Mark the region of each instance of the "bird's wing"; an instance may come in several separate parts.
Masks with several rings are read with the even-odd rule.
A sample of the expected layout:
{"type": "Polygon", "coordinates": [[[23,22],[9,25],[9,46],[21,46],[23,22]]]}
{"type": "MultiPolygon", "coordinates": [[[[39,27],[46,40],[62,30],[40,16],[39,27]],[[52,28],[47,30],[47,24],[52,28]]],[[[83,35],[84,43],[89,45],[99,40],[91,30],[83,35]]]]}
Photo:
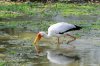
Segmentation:
{"type": "Polygon", "coordinates": [[[55,27],[56,31],[55,29],[56,33],[61,34],[65,34],[63,33],[69,32],[67,31],[73,28],[75,28],[75,25],[66,23],[60,23],[60,25],[59,23],[57,27],[55,27]]]}
{"type": "Polygon", "coordinates": [[[74,28],[76,28],[76,26],[72,24],[61,22],[62,23],[58,23],[51,25],[48,29],[48,35],[56,35],[59,34],[57,35],[63,34],[74,28]]]}

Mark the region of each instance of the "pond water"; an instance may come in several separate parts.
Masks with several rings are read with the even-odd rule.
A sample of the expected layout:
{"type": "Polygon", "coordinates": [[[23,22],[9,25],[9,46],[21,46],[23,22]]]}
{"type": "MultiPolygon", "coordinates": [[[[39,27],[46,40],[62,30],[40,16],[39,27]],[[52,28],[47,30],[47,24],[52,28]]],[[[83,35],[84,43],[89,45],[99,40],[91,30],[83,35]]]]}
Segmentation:
{"type": "MultiPolygon", "coordinates": [[[[100,38],[99,37],[95,37],[89,38],[86,36],[82,37],[71,43],[71,45],[66,45],[68,44],[65,43],[61,44],[61,49],[57,50],[58,51],[64,51],[66,52],[64,53],[69,54],[69,52],[68,53],[65,51],[70,51],[73,54],[71,55],[76,54],[82,59],[78,62],[79,61],[76,61],[67,65],[61,65],[50,62],[47,58],[45,51],[48,49],[55,49],[56,45],[53,41],[54,39],[55,42],[56,40],[56,38],[52,38],[53,40],[52,40],[42,39],[39,44],[40,44],[40,45],[43,50],[44,51],[40,53],[40,56],[37,56],[34,48],[32,45],[32,40],[33,42],[32,38],[35,37],[36,34],[29,32],[25,33],[23,33],[21,34],[19,39],[14,39],[10,40],[12,39],[6,41],[2,41],[0,49],[1,54],[0,52],[0,56],[1,58],[0,61],[2,62],[6,62],[6,66],[100,66],[100,51],[99,53],[100,49],[100,40],[99,42],[100,38]],[[69,49],[72,44],[73,45],[75,46],[75,49],[69,49]]],[[[68,40],[68,36],[67,39],[65,40],[68,40]]]]}
{"type": "MultiPolygon", "coordinates": [[[[70,38],[68,37],[64,38],[64,37],[60,39],[61,41],[66,40],[65,44],[64,41],[61,45],[61,49],[57,51],[63,51],[61,50],[65,51],[65,52],[62,53],[70,54],[66,52],[67,51],[69,51],[73,54],[71,55],[76,54],[81,58],[79,62],[76,61],[67,65],[61,65],[50,62],[47,58],[45,51],[48,49],[55,49],[56,47],[56,41],[57,41],[55,37],[54,37],[51,39],[42,39],[39,43],[40,46],[43,51],[43,52],[40,53],[40,57],[39,55],[38,57],[35,51],[34,46],[32,44],[34,39],[36,35],[36,33],[30,32],[24,32],[17,35],[11,36],[7,34],[2,35],[1,33],[0,38],[0,64],[1,62],[5,64],[5,66],[100,66],[100,51],[99,53],[100,49],[100,30],[89,30],[88,32],[81,30],[83,31],[79,30],[81,31],[76,31],[70,34],[78,33],[77,32],[81,34],[81,37],[71,43],[70,44],[72,45],[67,45],[66,43],[70,38]],[[73,45],[75,46],[75,49],[70,49],[70,46],[73,45]]],[[[80,21],[91,22],[89,23],[94,22],[100,20],[100,16],[96,15],[90,16],[83,15],[85,16],[72,16],[64,17],[60,15],[56,15],[56,16],[50,18],[51,21],[58,21],[56,22],[65,21],[69,21],[67,22],[76,21],[80,21]]],[[[23,16],[22,18],[24,19],[18,18],[12,18],[7,20],[16,21],[27,20],[27,21],[32,20],[32,21],[35,20],[35,17],[38,21],[39,15],[37,19],[35,16],[33,20],[33,17],[29,17],[25,16],[25,18],[23,16]],[[25,19],[26,17],[28,18],[26,19],[25,19]]]]}

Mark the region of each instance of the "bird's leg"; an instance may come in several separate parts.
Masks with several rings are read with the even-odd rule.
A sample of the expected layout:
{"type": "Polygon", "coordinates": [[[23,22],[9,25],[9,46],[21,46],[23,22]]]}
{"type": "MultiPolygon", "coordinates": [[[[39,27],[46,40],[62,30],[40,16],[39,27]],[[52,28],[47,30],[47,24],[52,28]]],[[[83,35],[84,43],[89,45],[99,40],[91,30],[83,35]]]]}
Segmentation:
{"type": "Polygon", "coordinates": [[[72,37],[74,39],[69,41],[66,43],[68,44],[73,41],[76,40],[76,37],[72,36],[68,34],[65,35],[72,37]]]}
{"type": "Polygon", "coordinates": [[[61,47],[60,46],[59,37],[57,38],[58,40],[57,48],[61,47]]]}

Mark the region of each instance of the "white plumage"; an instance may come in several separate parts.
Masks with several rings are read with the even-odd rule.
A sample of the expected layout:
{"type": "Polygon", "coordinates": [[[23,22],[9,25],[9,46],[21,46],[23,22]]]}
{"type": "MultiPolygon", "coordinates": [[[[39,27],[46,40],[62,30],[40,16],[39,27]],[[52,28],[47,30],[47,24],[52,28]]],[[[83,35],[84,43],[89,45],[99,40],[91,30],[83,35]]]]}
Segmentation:
{"type": "Polygon", "coordinates": [[[77,30],[81,29],[81,27],[71,24],[64,22],[59,22],[61,23],[57,23],[52,25],[48,28],[48,34],[47,34],[44,32],[43,31],[38,33],[34,41],[35,46],[38,51],[37,45],[36,47],[36,43],[42,38],[40,37],[49,38],[54,36],[58,38],[58,46],[60,44],[59,39],[62,35],[66,35],[72,37],[74,39],[70,41],[67,42],[69,43],[76,39],[75,37],[68,34],[65,34],[70,31],[77,30]]]}
{"type": "Polygon", "coordinates": [[[47,58],[50,62],[58,64],[68,64],[74,62],[75,60],[79,60],[80,58],[77,56],[67,56],[62,54],[64,53],[58,53],[54,51],[49,51],[51,50],[47,51],[47,58]]]}
{"type": "Polygon", "coordinates": [[[63,35],[58,33],[64,32],[72,28],[75,28],[75,25],[66,23],[64,22],[59,22],[61,23],[57,23],[52,25],[48,28],[48,36],[55,36],[59,37],[61,35],[63,35]]]}

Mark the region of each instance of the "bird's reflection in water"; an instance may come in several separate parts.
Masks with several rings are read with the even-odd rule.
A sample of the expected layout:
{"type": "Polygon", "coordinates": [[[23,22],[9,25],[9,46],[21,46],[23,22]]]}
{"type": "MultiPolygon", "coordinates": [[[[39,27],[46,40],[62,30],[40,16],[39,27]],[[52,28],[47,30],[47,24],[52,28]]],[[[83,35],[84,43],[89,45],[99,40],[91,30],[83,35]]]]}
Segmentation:
{"type": "Polygon", "coordinates": [[[79,63],[80,57],[77,56],[79,55],[71,55],[73,56],[68,55],[64,55],[63,52],[59,52],[61,53],[51,50],[48,50],[47,53],[47,58],[50,62],[50,66],[67,66],[65,65],[70,66],[79,66],[79,63]]]}
{"type": "MultiPolygon", "coordinates": [[[[85,44],[81,46],[82,45],[78,44],[80,45],[75,48],[70,48],[72,47],[67,45],[67,47],[66,49],[64,45],[64,48],[56,49],[52,48],[48,48],[42,47],[44,48],[44,52],[41,53],[45,54],[43,53],[49,49],[50,50],[54,50],[54,54],[53,55],[57,53],[58,56],[59,53],[63,53],[59,55],[62,56],[62,54],[69,56],[73,56],[72,57],[77,55],[78,57],[79,55],[80,59],[79,61],[74,61],[70,63],[66,64],[60,64],[54,63],[49,60],[48,60],[46,55],[44,56],[43,54],[45,60],[46,58],[46,62],[49,62],[47,63],[40,64],[42,63],[40,63],[32,66],[100,66],[99,62],[100,62],[99,58],[100,59],[99,55],[100,57],[100,53],[99,50],[100,52],[100,47],[96,47],[89,45],[85,44]]],[[[42,59],[40,62],[44,62],[42,59]]],[[[61,62],[63,62],[62,60],[61,62]]]]}

